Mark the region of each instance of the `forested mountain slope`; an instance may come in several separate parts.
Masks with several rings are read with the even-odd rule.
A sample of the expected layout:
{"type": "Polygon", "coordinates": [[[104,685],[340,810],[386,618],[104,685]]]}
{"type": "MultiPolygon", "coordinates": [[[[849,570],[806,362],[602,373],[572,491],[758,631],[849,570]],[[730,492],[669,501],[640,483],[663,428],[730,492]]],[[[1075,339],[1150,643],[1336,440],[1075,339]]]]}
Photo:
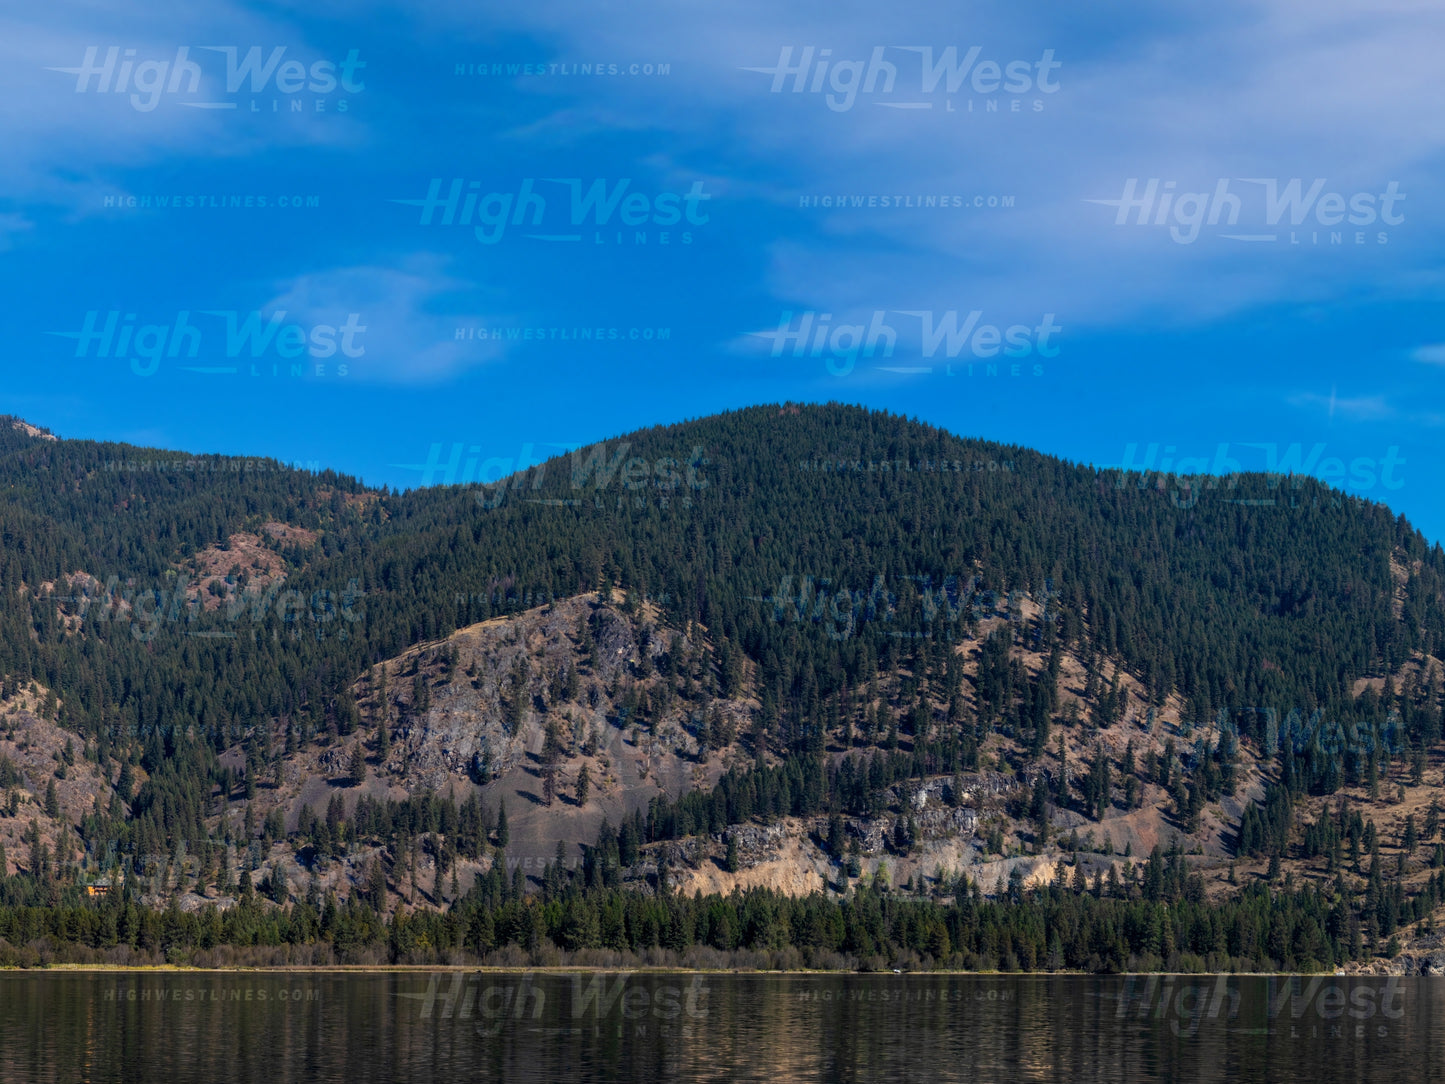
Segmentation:
{"type": "MultiPolygon", "coordinates": [[[[523,870],[502,860],[522,847],[544,894],[560,891],[558,866],[541,876],[553,842],[590,885],[723,890],[738,884],[836,892],[883,876],[934,896],[1052,883],[1062,858],[1099,894],[1163,892],[1139,879],[1147,852],[1175,850],[1168,883],[1183,894],[1183,870],[1212,871],[1211,894],[1244,877],[1339,877],[1353,847],[1349,914],[1373,936],[1426,915],[1434,901],[1380,903],[1381,843],[1393,848],[1402,891],[1434,892],[1432,790],[1439,772],[1445,554],[1390,511],[1305,478],[1240,475],[1217,479],[1127,476],[951,434],[893,415],[834,405],[757,407],[620,436],[494,482],[393,492],[277,464],[52,438],[11,418],[0,420],[0,777],[0,834],[25,899],[105,871],[143,876],[148,898],[233,901],[254,874],[281,903],[301,879],[386,915],[402,908],[490,907],[528,887],[523,870]]],[[[1330,931],[1337,959],[1349,929],[1330,931]]]]}
{"type": "Polygon", "coordinates": [[[813,680],[824,697],[896,654],[901,632],[957,629],[958,589],[976,576],[975,592],[1050,594],[1061,639],[1119,659],[1159,697],[1176,688],[1198,718],[1252,706],[1320,708],[1350,697],[1356,680],[1392,671],[1415,652],[1431,653],[1445,628],[1441,602],[1445,555],[1383,507],[1336,494],[1314,480],[1239,476],[1181,509],[1177,484],[1156,487],[1019,449],[962,439],[899,417],[833,406],[750,409],[642,432],[551,461],[503,485],[439,487],[399,494],[366,490],[352,479],[290,471],[273,462],[202,459],[87,441],[47,441],[0,424],[0,586],[6,591],[0,672],[37,677],[66,701],[65,721],[85,732],[146,730],[181,718],[229,738],[258,719],[284,715],[320,727],[338,692],[363,668],[412,644],[542,598],[595,590],[604,579],[659,599],[676,622],[697,620],[768,667],[762,681],[792,703],[813,680]],[[289,607],[262,595],[203,614],[179,603],[181,569],[200,552],[271,521],[316,531],[312,547],[264,537],[285,561],[289,607]],[[103,622],[96,604],[84,636],[68,634],[64,620],[88,602],[35,606],[30,590],[80,571],[135,595],[151,619],[103,622]],[[206,677],[181,691],[167,678],[179,667],[206,677]],[[782,604],[812,578],[806,606],[782,604]],[[106,470],[125,463],[158,464],[153,470],[106,470]],[[238,637],[196,637],[213,625],[238,637]],[[932,622],[919,594],[934,595],[932,622]]]}

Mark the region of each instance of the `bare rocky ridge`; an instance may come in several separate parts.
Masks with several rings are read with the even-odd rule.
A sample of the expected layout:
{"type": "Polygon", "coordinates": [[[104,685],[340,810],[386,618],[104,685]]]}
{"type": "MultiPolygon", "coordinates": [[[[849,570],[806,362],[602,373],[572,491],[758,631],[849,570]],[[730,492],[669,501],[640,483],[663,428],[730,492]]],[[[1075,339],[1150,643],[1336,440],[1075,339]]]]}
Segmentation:
{"type": "MultiPolygon", "coordinates": [[[[615,825],[656,796],[712,786],[727,765],[753,763],[747,736],[759,709],[754,694],[707,707],[723,722],[729,739],[703,760],[698,720],[706,694],[659,703],[659,667],[669,650],[712,665],[717,655],[704,629],[668,629],[649,604],[625,614],[620,594],[607,603],[585,594],[463,629],[445,641],[422,645],[362,676],[353,688],[364,730],[380,719],[383,670],[392,745],[385,762],[372,764],[373,777],[346,794],[448,792],[460,799],[477,790],[488,803],[506,801],[513,833],[508,857],[531,873],[550,861],[560,838],[574,861],[580,844],[592,843],[604,815],[615,825]],[[557,737],[556,797],[545,802],[543,758],[549,727],[557,737]],[[627,723],[629,693],[647,692],[652,727],[627,723]],[[571,796],[584,764],[594,786],[584,807],[571,796]],[[595,650],[585,651],[577,631],[583,621],[595,628],[595,650]],[[518,671],[526,675],[520,710],[512,690],[518,671]],[[564,694],[568,670],[577,675],[575,692],[564,694]]],[[[953,778],[939,777],[892,789],[888,811],[871,818],[843,818],[849,840],[856,839],[858,875],[917,885],[963,871],[989,888],[1018,869],[1026,885],[1054,879],[1061,858],[1078,861],[1089,878],[1137,864],[1156,846],[1179,845],[1208,876],[1210,891],[1226,892],[1231,863],[1238,879],[1262,873],[1264,863],[1232,862],[1233,837],[1244,805],[1263,796],[1265,781],[1248,749],[1239,756],[1236,793],[1204,809],[1198,830],[1190,833],[1173,817],[1171,797],[1155,783],[1143,783],[1136,809],[1113,804],[1098,823],[1070,808],[1052,812],[1053,844],[1037,854],[1026,808],[1034,779],[999,770],[1006,741],[996,735],[979,772],[957,777],[963,788],[955,798],[953,778]],[[891,840],[896,819],[910,815],[918,834],[909,854],[898,853],[891,840]]],[[[844,885],[844,871],[823,845],[828,818],[790,818],[776,823],[734,826],[716,837],[657,844],[629,876],[640,883],[655,884],[659,862],[668,867],[671,886],[692,893],[762,885],[792,893],[844,885]],[[723,861],[729,836],[739,841],[739,869],[728,874],[723,861]]],[[[1125,704],[1119,722],[1091,733],[1087,726],[1060,727],[1072,772],[1081,771],[1097,745],[1117,763],[1132,742],[1137,761],[1173,742],[1181,756],[1218,737],[1211,726],[1186,732],[1175,697],[1150,712],[1137,679],[1119,674],[1125,704]]],[[[284,798],[292,824],[302,801],[324,802],[333,788],[316,789],[319,778],[344,777],[360,744],[336,742],[306,766],[305,754],[287,766],[288,778],[309,781],[284,798]]],[[[1087,714],[1084,661],[1065,654],[1059,679],[1066,711],[1071,698],[1087,714]]],[[[1374,803],[1363,793],[1350,795],[1389,832],[1398,832],[1404,813],[1392,813],[1393,793],[1374,803]]],[[[981,641],[1006,618],[985,620],[960,648],[968,678],[976,678],[981,641]]],[[[1013,653],[1032,674],[1046,665],[1043,655],[1016,646],[1013,653]]],[[[895,695],[901,675],[881,675],[873,692],[879,699],[895,695]]],[[[845,753],[834,734],[827,756],[868,756],[862,741],[845,753]]],[[[1424,808],[1433,788],[1407,788],[1406,802],[1424,808]]],[[[1044,756],[1042,771],[1057,772],[1056,755],[1044,756]]],[[[1299,816],[1317,816],[1316,804],[1305,800],[1299,816]]],[[[1039,608],[1025,599],[1019,609],[1026,619],[1039,608]]],[[[1405,664],[1420,671],[1429,659],[1405,664]]],[[[971,679],[963,687],[972,707],[971,679]]]]}
{"type": "MultiPolygon", "coordinates": [[[[719,698],[719,646],[705,627],[673,628],[655,605],[617,593],[560,599],[459,630],[444,640],[419,645],[357,676],[351,687],[355,716],[318,741],[287,753],[282,729],[257,734],[221,758],[239,777],[256,772],[254,798],[214,795],[209,827],[238,839],[226,852],[233,867],[250,849],[258,883],[279,865],[296,892],[311,883],[342,898],[358,890],[375,860],[388,871],[389,906],[445,907],[452,889],[436,885],[434,859],[421,855],[414,888],[399,859],[372,846],[351,845],[339,858],[314,860],[283,842],[262,853],[244,838],[276,810],[293,830],[307,807],[320,818],[337,799],[350,811],[361,796],[398,798],[426,792],[506,804],[511,832],[506,861],[537,879],[561,842],[569,864],[595,839],[604,817],[615,826],[657,797],[712,787],[730,766],[750,766],[758,756],[749,738],[760,710],[750,663],[743,666],[737,696],[719,698]],[[575,794],[584,767],[592,784],[584,803],[575,794]]],[[[827,852],[828,816],[731,825],[723,834],[650,844],[625,878],[638,886],[707,893],[762,886],[793,894],[839,890],[861,877],[934,894],[962,872],[989,889],[1015,875],[1028,885],[1069,877],[1123,876],[1157,845],[1185,850],[1212,895],[1264,874],[1264,862],[1233,859],[1233,839],[1244,807],[1264,794],[1265,778],[1248,748],[1238,755],[1235,793],[1207,806],[1193,832],[1176,817],[1172,798],[1155,782],[1142,782],[1134,809],[1115,801],[1096,822],[1072,807],[1051,812],[1048,842],[1041,846],[1027,810],[1037,774],[1060,772],[1058,738],[1074,776],[1101,747],[1117,765],[1131,744],[1137,763],[1172,744],[1186,764],[1199,742],[1217,740],[1213,727],[1186,729],[1176,698],[1150,706],[1137,679],[1104,660],[1098,672],[1121,689],[1122,707],[1111,724],[1061,726],[1029,775],[1008,768],[1015,743],[996,733],[982,748],[977,772],[910,780],[893,786],[876,815],[841,817],[849,862],[827,852]],[[900,818],[911,823],[912,843],[901,849],[894,838],[900,818]],[[729,839],[736,845],[736,871],[726,861],[729,839]]],[[[93,765],[75,742],[75,763],[56,784],[62,815],[46,817],[43,798],[66,738],[43,691],[26,687],[0,706],[0,752],[19,768],[20,816],[4,816],[6,793],[0,789],[0,833],[13,871],[31,861],[23,837],[33,817],[51,853],[80,851],[74,827],[97,799],[110,803],[118,765],[93,765]]],[[[1421,821],[1443,782],[1440,764],[1430,763],[1420,784],[1391,777],[1373,797],[1361,787],[1342,792],[1378,828],[1387,860],[1396,861],[1406,815],[1421,821]]],[[[186,878],[191,859],[181,856],[178,879],[153,856],[142,861],[151,900],[190,908],[232,900],[186,878]]],[[[1060,661],[1060,714],[1089,715],[1085,661],[1066,653],[1060,661]]],[[[1001,615],[982,621],[957,650],[963,662],[963,697],[973,711],[983,638],[1008,619],[1001,615]]],[[[884,736],[858,732],[849,750],[834,731],[824,754],[833,760],[871,755],[884,736]]],[[[860,704],[895,701],[907,673],[881,673],[862,694],[860,704]]],[[[1403,879],[1413,884],[1429,873],[1428,847],[1405,858],[1403,879]]],[[[1323,879],[1323,864],[1291,858],[1283,864],[1288,877],[1323,879]]],[[[1047,665],[1043,654],[1015,644],[1011,656],[1032,674],[1047,665]]],[[[1328,803],[1306,797],[1295,806],[1298,825],[1315,820],[1328,803]]],[[[457,863],[460,891],[495,858],[457,863]]],[[[1416,657],[1405,662],[1398,677],[1424,677],[1439,661],[1416,657]]],[[[1399,967],[1434,967],[1423,941],[1420,960],[1399,967]]],[[[1024,621],[1038,608],[1027,598],[1017,607],[1024,621]]]]}
{"type": "MultiPolygon", "coordinates": [[[[34,858],[28,837],[33,822],[51,861],[66,861],[79,856],[83,848],[75,827],[98,806],[108,808],[115,791],[109,772],[88,758],[86,745],[76,736],[43,717],[58,710],[49,692],[32,681],[15,690],[6,683],[6,694],[0,701],[0,845],[4,845],[6,861],[0,875],[30,868],[34,858]],[[47,810],[47,792],[53,784],[56,806],[47,810]]],[[[144,779],[144,773],[137,773],[137,781],[144,779]]]]}
{"type": "Polygon", "coordinates": [[[53,442],[58,440],[57,436],[19,419],[12,421],[13,429],[34,438],[53,442]]]}

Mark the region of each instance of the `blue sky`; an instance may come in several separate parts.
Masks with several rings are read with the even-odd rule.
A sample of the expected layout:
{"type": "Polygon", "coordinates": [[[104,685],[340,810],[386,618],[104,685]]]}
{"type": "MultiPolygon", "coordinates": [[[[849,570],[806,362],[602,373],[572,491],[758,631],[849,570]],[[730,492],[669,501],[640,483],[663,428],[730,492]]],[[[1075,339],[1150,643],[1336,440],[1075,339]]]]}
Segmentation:
{"type": "Polygon", "coordinates": [[[1291,459],[1409,515],[1432,539],[1445,538],[1445,327],[1440,170],[1445,138],[1445,12],[1422,0],[1187,3],[926,3],[899,14],[872,4],[694,3],[425,5],[322,2],[111,5],[58,1],[0,15],[0,255],[9,319],[0,407],[63,434],[327,464],[378,484],[418,485],[434,449],[500,465],[649,425],[762,401],[842,399],[904,412],[952,429],[1102,464],[1202,460],[1262,469],[1291,459]]]}

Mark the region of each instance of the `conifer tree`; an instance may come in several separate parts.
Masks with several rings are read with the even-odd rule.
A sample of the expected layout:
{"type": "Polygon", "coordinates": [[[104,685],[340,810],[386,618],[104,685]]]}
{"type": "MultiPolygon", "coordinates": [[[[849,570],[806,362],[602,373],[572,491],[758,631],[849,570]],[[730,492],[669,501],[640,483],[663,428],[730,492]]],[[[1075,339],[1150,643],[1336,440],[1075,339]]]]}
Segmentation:
{"type": "Polygon", "coordinates": [[[579,806],[585,806],[590,788],[590,776],[589,767],[584,763],[579,772],[576,785],[576,801],[579,806]]]}

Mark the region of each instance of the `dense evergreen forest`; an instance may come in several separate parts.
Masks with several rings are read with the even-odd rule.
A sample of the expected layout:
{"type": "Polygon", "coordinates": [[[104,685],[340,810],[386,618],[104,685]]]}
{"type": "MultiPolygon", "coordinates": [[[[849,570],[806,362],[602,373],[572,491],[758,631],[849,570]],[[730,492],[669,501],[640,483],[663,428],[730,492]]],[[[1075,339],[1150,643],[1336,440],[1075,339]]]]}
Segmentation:
{"type": "Polygon", "coordinates": [[[841,901],[823,896],[791,897],[763,889],[692,898],[667,891],[665,872],[658,892],[647,894],[612,887],[608,864],[618,861],[605,844],[591,850],[580,871],[548,866],[540,893],[524,894],[520,869],[509,881],[501,861],[447,912],[399,911],[387,920],[364,895],[342,902],[313,891],[283,907],[264,907],[247,879],[236,907],[195,912],[142,908],[128,892],[91,904],[22,876],[0,884],[0,967],[53,962],[302,963],[661,963],[712,966],[918,968],[1019,971],[1047,970],[1312,971],[1363,958],[1374,947],[1361,935],[1390,938],[1383,952],[1398,953],[1397,926],[1428,916],[1445,897],[1445,867],[1415,893],[1373,883],[1364,913],[1351,909],[1342,890],[1272,888],[1257,882],[1229,901],[1208,903],[1178,852],[1153,852],[1127,880],[1071,878],[1061,863],[1055,883],[1028,891],[1013,882],[986,895],[967,879],[933,888],[938,900],[864,884],[841,901]]]}
{"type": "MultiPolygon", "coordinates": [[[[1111,659],[1140,681],[1152,710],[1177,693],[1188,726],[1211,726],[1216,738],[1121,773],[1166,786],[1182,823],[1233,787],[1233,760],[1242,743],[1274,772],[1266,803],[1245,810],[1239,854],[1285,854],[1291,801],[1377,780],[1390,763],[1420,763],[1442,738],[1439,674],[1355,696],[1359,679],[1387,677],[1445,644],[1445,554],[1389,510],[1300,477],[1148,478],[1076,465],[1021,448],[968,440],[895,415],[832,405],[743,410],[622,436],[494,482],[389,492],[331,472],[93,442],[42,440],[0,422],[0,699],[38,681],[86,759],[122,772],[114,801],[87,816],[80,832],[92,849],[168,853],[183,841],[215,868],[206,818],[210,796],[246,786],[218,756],[244,743],[249,761],[365,726],[348,687],[377,663],[490,617],[611,585],[658,603],[672,627],[704,626],[716,652],[697,676],[700,698],[740,696],[745,669],[759,703],[752,770],[727,773],[716,788],[654,803],[647,816],[596,842],[577,871],[551,870],[535,900],[498,863],[446,913],[383,915],[378,901],[302,899],[300,886],[242,884],[243,904],[221,916],[144,912],[128,894],[83,903],[36,838],[26,874],[0,882],[0,939],[171,952],[234,945],[323,944],[411,958],[416,945],[484,954],[503,948],[760,951],[795,945],[820,959],[911,960],[970,967],[1124,969],[1152,962],[1217,967],[1329,966],[1382,948],[1398,925],[1426,917],[1445,893],[1440,877],[1412,896],[1384,887],[1376,852],[1365,891],[1251,887],[1230,903],[1205,904],[1177,853],[1140,856],[1135,882],[1049,887],[938,884],[903,898],[870,886],[842,900],[763,893],[690,900],[667,894],[663,871],[642,894],[608,873],[636,862],[636,848],[758,818],[877,811],[896,782],[976,769],[980,746],[995,732],[1021,744],[1021,772],[1047,749],[1061,652],[1085,659],[1096,709],[1077,726],[1108,725],[1117,691],[1095,681],[1094,660],[1111,659]],[[227,550],[238,531],[255,534],[286,575],[267,585],[233,574],[209,606],[187,594],[182,567],[203,549],[227,550]],[[1040,609],[984,641],[972,713],[956,709],[962,677],[948,646],[1025,603],[1040,609]],[[908,675],[897,717],[853,732],[859,686],[900,670],[908,675]],[[1051,660],[1034,675],[1009,658],[1019,642],[1051,660]],[[303,529],[300,535],[267,534],[268,522],[303,529]],[[147,777],[132,793],[131,764],[147,777]]],[[[293,841],[323,851],[345,838],[436,850],[438,877],[456,856],[506,852],[485,809],[419,800],[302,820],[293,841]]],[[[1123,766],[1099,758],[1075,781],[1044,780],[1035,802],[1099,814],[1123,766]]],[[[1315,855],[1360,846],[1365,832],[1344,817],[1316,828],[1315,855]]],[[[287,836],[285,825],[246,824],[264,842],[287,836]]]]}
{"type": "Polygon", "coordinates": [[[40,441],[0,423],[0,673],[38,680],[63,700],[63,724],[106,745],[149,739],[181,724],[223,749],[259,721],[280,719],[313,733],[336,711],[340,689],[376,661],[501,611],[614,583],[662,599],[676,624],[694,619],[762,665],[761,685],[780,693],[780,711],[797,713],[897,661],[901,631],[957,633],[972,612],[959,585],[1006,600],[1016,591],[1053,600],[1061,639],[1119,659],[1158,697],[1179,689],[1197,720],[1237,711],[1242,735],[1262,734],[1264,706],[1308,713],[1349,702],[1356,678],[1393,672],[1401,661],[1442,642],[1444,553],[1383,506],[1340,495],[1312,479],[1241,475],[1189,502],[1138,477],[1085,468],[1024,449],[966,440],[901,417],[839,405],[784,411],[763,406],[633,434],[546,463],[502,484],[372,492],[339,474],[294,472],[270,461],[231,471],[220,457],[200,457],[198,470],[173,453],[83,441],[40,441]],[[177,604],[174,566],[202,548],[270,519],[321,532],[314,548],[270,543],[287,563],[290,606],[257,591],[207,615],[177,604]],[[34,587],[82,571],[118,587],[70,605],[89,611],[85,637],[69,636],[53,605],[35,605],[34,587]],[[125,594],[135,601],[130,620],[104,620],[125,594]],[[1391,557],[1402,572],[1398,619],[1391,557]],[[155,464],[150,470],[107,470],[107,465],[155,464]],[[206,628],[237,632],[236,637],[199,637],[206,628]]]}

